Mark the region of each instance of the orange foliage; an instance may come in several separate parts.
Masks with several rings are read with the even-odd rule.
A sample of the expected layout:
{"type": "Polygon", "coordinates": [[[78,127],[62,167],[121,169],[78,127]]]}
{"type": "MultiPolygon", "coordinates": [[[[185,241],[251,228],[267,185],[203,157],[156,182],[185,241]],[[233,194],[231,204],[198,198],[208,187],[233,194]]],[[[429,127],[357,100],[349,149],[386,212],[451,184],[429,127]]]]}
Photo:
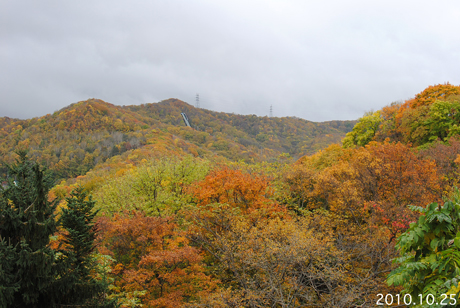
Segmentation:
{"type": "Polygon", "coordinates": [[[448,96],[452,95],[456,95],[460,94],[460,86],[454,86],[448,83],[444,84],[441,84],[430,86],[420,93],[416,95],[414,99],[408,101],[410,108],[414,109],[422,106],[429,105],[433,103],[437,100],[445,100],[448,96]]]}
{"type": "Polygon", "coordinates": [[[317,171],[308,162],[313,160],[304,159],[305,163],[295,165],[284,178],[290,189],[290,200],[299,206],[310,210],[322,208],[347,219],[358,225],[371,223],[387,227],[391,239],[409,226],[407,224],[415,218],[413,212],[407,209],[408,204],[422,206],[440,199],[440,181],[435,163],[427,159],[418,158],[409,146],[399,143],[382,143],[372,142],[365,147],[352,150],[351,155],[344,155],[333,164],[317,171]]]}
{"type": "Polygon", "coordinates": [[[435,163],[431,160],[418,158],[409,146],[398,143],[373,143],[366,148],[370,153],[380,164],[375,171],[376,176],[372,180],[376,189],[374,197],[370,201],[375,202],[373,206],[381,211],[376,215],[376,219],[387,226],[393,237],[408,228],[410,222],[415,220],[414,212],[410,211],[407,207],[408,204],[423,206],[435,201],[440,201],[440,180],[438,176],[435,163]]]}
{"type": "Polygon", "coordinates": [[[269,186],[269,182],[266,177],[244,173],[240,170],[234,170],[227,167],[222,167],[212,171],[204,180],[197,183],[191,190],[191,192],[197,200],[199,206],[203,206],[214,203],[227,204],[233,208],[239,208],[245,213],[250,213],[260,209],[266,210],[270,213],[286,213],[285,209],[269,198],[273,196],[274,190],[269,186]]]}
{"type": "Polygon", "coordinates": [[[171,218],[148,217],[140,212],[117,214],[112,217],[101,217],[98,223],[101,232],[101,241],[99,247],[100,252],[111,255],[117,260],[113,266],[112,273],[115,277],[115,290],[120,293],[129,294],[136,291],[147,291],[142,297],[142,303],[152,307],[179,307],[184,303],[205,295],[215,288],[215,283],[204,272],[201,253],[198,249],[191,247],[185,233],[178,228],[171,218]]]}

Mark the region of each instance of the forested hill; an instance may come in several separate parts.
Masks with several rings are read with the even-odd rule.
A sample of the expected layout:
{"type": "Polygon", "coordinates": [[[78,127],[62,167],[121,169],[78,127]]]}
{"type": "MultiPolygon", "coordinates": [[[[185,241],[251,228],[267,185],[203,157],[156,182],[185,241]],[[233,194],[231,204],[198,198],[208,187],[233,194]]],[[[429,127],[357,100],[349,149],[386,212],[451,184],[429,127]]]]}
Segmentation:
{"type": "Polygon", "coordinates": [[[338,143],[352,128],[356,121],[336,121],[317,123],[293,117],[278,118],[260,117],[253,115],[238,115],[199,109],[177,99],[170,99],[157,103],[134,106],[118,106],[96,99],[91,99],[71,105],[53,113],[41,117],[24,120],[13,119],[6,117],[0,118],[0,153],[4,161],[12,162],[15,156],[13,150],[27,148],[30,156],[52,170],[56,178],[68,178],[84,174],[97,165],[112,157],[123,154],[124,159],[130,159],[133,163],[149,156],[193,154],[195,156],[221,156],[231,160],[261,161],[274,159],[284,152],[294,157],[311,154],[333,143],[338,143]],[[180,113],[185,112],[190,119],[193,129],[186,127],[180,113]]]}
{"type": "Polygon", "coordinates": [[[21,257],[48,251],[48,266],[55,265],[59,271],[50,271],[46,287],[31,290],[44,298],[50,294],[60,306],[92,306],[92,299],[118,301],[121,307],[279,307],[373,307],[377,305],[400,306],[402,299],[390,295],[405,293],[404,302],[413,307],[433,307],[432,302],[457,306],[459,290],[460,225],[460,87],[448,84],[430,86],[405,102],[391,104],[375,112],[366,113],[338,144],[351,122],[314,123],[292,117],[280,118],[235,115],[199,109],[175,99],[139,106],[115,106],[96,99],[80,102],[44,117],[27,120],[0,119],[0,142],[2,158],[10,162],[15,155],[13,149],[27,148],[32,159],[50,167],[56,180],[64,177],[52,188],[21,150],[22,161],[7,170],[9,176],[0,189],[0,234],[4,239],[0,252],[5,256],[0,263],[10,293],[20,300],[41,271],[32,270],[47,262],[13,263],[21,257]],[[83,255],[90,263],[76,262],[80,247],[96,247],[96,253],[83,255]],[[94,289],[100,293],[82,293],[101,278],[107,287],[94,289]],[[188,113],[193,129],[184,125],[180,112],[188,113]],[[333,142],[322,150],[295,160],[288,158],[310,153],[333,142]],[[48,232],[35,232],[34,226],[43,226],[48,232]],[[55,231],[54,216],[59,217],[59,231],[55,231]],[[54,215],[51,200],[59,203],[54,215]],[[97,234],[87,232],[95,225],[97,234]],[[78,298],[71,297],[75,289],[78,298]]]}
{"type": "Polygon", "coordinates": [[[12,123],[13,122],[18,121],[18,119],[15,119],[7,117],[4,117],[0,118],[0,128],[2,128],[12,123]]]}
{"type": "Polygon", "coordinates": [[[195,130],[200,131],[238,143],[246,147],[251,146],[258,148],[272,149],[278,152],[284,152],[296,156],[307,154],[312,154],[332,143],[340,142],[344,133],[351,131],[356,121],[343,121],[313,122],[295,117],[261,117],[254,115],[243,115],[218,112],[196,108],[182,101],[175,99],[169,99],[159,103],[131,106],[127,106],[128,109],[141,115],[175,127],[185,126],[180,113],[185,112],[189,118],[192,126],[195,130]]]}

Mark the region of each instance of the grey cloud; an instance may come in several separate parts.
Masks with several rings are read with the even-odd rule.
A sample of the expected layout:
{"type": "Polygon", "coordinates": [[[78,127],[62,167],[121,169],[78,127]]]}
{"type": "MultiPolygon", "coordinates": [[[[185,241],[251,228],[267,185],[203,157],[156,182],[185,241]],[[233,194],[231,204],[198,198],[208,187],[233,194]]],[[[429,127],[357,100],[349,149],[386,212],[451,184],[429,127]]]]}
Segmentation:
{"type": "Polygon", "coordinates": [[[193,104],[196,92],[200,94],[202,107],[213,110],[249,114],[267,115],[272,104],[275,116],[297,116],[315,121],[358,118],[367,110],[378,109],[394,101],[411,97],[429,85],[446,82],[460,84],[458,75],[460,42],[456,37],[460,23],[460,4],[456,1],[445,1],[441,4],[428,1],[300,1],[248,0],[220,1],[138,1],[59,1],[55,0],[33,1],[0,1],[0,116],[27,118],[52,112],[74,102],[94,97],[119,105],[148,103],[174,97],[193,104]]]}

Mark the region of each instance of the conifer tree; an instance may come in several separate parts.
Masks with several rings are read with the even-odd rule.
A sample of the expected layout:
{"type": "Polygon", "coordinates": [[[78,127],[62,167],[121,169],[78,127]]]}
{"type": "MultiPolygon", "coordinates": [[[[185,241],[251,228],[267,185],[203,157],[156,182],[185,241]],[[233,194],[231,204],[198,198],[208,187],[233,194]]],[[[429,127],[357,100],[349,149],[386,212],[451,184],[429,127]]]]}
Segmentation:
{"type": "Polygon", "coordinates": [[[63,303],[68,304],[95,307],[115,307],[116,303],[105,300],[104,296],[107,286],[105,282],[95,280],[91,275],[91,271],[94,271],[95,265],[93,261],[92,254],[95,248],[96,229],[93,220],[97,212],[93,210],[96,202],[92,200],[92,196],[87,194],[81,186],[72,191],[70,197],[66,198],[67,204],[67,208],[62,210],[61,219],[62,226],[66,232],[64,242],[66,245],[66,249],[62,251],[67,263],[65,267],[67,274],[63,276],[63,280],[67,286],[67,290],[64,295],[63,303]]]}
{"type": "Polygon", "coordinates": [[[0,307],[53,307],[55,303],[52,290],[56,275],[55,258],[54,252],[49,246],[50,237],[56,230],[56,224],[54,212],[57,203],[48,201],[48,192],[52,184],[50,179],[38,165],[27,160],[27,151],[17,151],[19,157],[15,164],[7,165],[8,175],[7,184],[0,189],[0,307]]]}

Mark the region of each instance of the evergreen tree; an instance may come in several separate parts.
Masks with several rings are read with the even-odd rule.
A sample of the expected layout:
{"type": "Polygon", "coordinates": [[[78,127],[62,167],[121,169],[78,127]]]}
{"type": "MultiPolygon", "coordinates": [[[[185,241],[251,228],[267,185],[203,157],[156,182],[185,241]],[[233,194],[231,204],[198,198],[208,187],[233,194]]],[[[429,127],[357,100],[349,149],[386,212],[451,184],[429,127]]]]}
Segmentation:
{"type": "Polygon", "coordinates": [[[48,192],[52,185],[50,178],[45,175],[38,165],[28,161],[26,151],[17,151],[19,157],[15,164],[7,165],[8,175],[7,184],[0,189],[0,307],[52,307],[56,304],[52,296],[52,289],[56,274],[55,259],[54,251],[49,246],[50,237],[56,230],[56,224],[54,212],[57,203],[48,201],[48,192]]]}
{"type": "Polygon", "coordinates": [[[93,220],[97,212],[93,210],[96,202],[92,200],[92,195],[88,196],[82,187],[78,187],[71,192],[71,196],[66,198],[67,204],[67,208],[62,210],[61,219],[62,226],[66,232],[64,242],[66,245],[66,249],[62,251],[67,263],[65,267],[67,274],[62,276],[67,289],[63,298],[63,304],[81,305],[83,307],[116,307],[115,302],[106,301],[104,295],[107,290],[107,284],[103,281],[97,281],[91,276],[91,272],[95,270],[95,264],[93,260],[92,254],[95,248],[94,241],[96,237],[96,230],[93,220]]]}
{"type": "Polygon", "coordinates": [[[15,281],[14,268],[15,255],[14,246],[10,245],[2,238],[0,242],[0,303],[0,307],[7,307],[7,305],[13,301],[14,295],[19,289],[19,282],[15,281]]]}

